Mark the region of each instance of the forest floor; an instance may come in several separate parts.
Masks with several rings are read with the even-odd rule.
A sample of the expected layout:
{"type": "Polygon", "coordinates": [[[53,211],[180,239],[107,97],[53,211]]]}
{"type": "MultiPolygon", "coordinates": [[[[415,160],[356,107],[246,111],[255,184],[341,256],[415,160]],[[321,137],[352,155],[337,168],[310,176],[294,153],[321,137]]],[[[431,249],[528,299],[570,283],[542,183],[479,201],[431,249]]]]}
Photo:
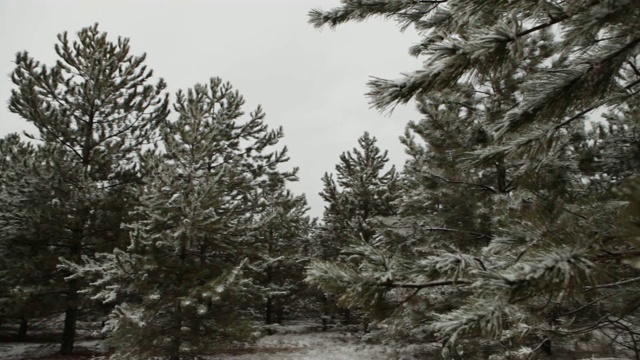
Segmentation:
{"type": "MultiPolygon", "coordinates": [[[[326,331],[321,331],[321,327],[317,322],[287,322],[283,325],[273,325],[266,329],[272,333],[250,343],[239,343],[213,349],[205,358],[209,360],[385,360],[389,359],[400,360],[441,359],[441,345],[437,343],[395,346],[387,344],[384,340],[384,333],[378,330],[366,335],[361,332],[358,326],[336,326],[326,331]]],[[[78,322],[77,337],[73,356],[64,356],[58,355],[60,333],[51,329],[60,329],[61,318],[59,321],[33,322],[29,327],[28,337],[22,342],[15,341],[18,324],[0,327],[0,360],[107,360],[109,352],[104,339],[99,339],[101,323],[78,322]]],[[[587,342],[578,347],[574,346],[557,347],[553,355],[535,357],[544,360],[585,359],[617,360],[632,358],[614,356],[614,352],[600,350],[587,342]]],[[[486,349],[479,345],[474,354],[465,354],[461,359],[487,358],[486,349]]]]}
{"type": "MultiPolygon", "coordinates": [[[[407,346],[399,348],[363,340],[362,333],[352,332],[343,327],[337,327],[323,333],[317,324],[298,322],[294,322],[285,325],[272,327],[274,334],[265,336],[251,344],[241,344],[233,347],[214,349],[208,359],[213,360],[345,360],[421,359],[438,358],[440,351],[438,344],[430,344],[418,346],[407,346]]],[[[0,344],[0,360],[31,360],[60,359],[71,360],[106,359],[107,350],[102,340],[90,339],[91,333],[81,333],[83,339],[76,342],[75,355],[71,357],[58,356],[59,344],[44,336],[36,336],[25,342],[15,342],[3,340],[0,344]]]]}

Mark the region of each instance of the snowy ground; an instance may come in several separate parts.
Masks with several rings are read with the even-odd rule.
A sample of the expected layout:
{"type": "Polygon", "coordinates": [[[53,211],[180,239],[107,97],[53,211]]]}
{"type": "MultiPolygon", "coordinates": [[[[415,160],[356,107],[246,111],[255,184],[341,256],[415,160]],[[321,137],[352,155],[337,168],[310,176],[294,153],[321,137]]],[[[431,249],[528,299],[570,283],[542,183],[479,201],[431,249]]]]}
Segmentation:
{"type": "MultiPolygon", "coordinates": [[[[36,359],[41,360],[53,358],[59,351],[60,345],[56,343],[13,342],[7,343],[0,343],[0,359],[7,360],[27,360],[36,359]]],[[[80,341],[76,343],[75,351],[78,355],[78,358],[87,359],[95,358],[99,360],[99,357],[94,357],[93,354],[99,354],[107,351],[103,347],[100,340],[91,340],[87,341],[80,341]]]]}
{"type": "MultiPolygon", "coordinates": [[[[400,348],[378,344],[371,344],[361,340],[360,335],[337,329],[326,332],[319,331],[317,325],[299,323],[273,327],[277,333],[262,338],[255,343],[248,345],[216,349],[212,349],[212,354],[206,358],[210,360],[377,360],[396,359],[400,360],[441,359],[439,343],[408,346],[400,348]]],[[[0,360],[106,360],[106,350],[101,340],[83,340],[76,343],[75,355],[71,357],[58,356],[59,344],[34,342],[28,343],[10,342],[0,343],[0,360]]],[[[580,352],[581,356],[577,356],[576,352],[564,354],[556,353],[554,357],[544,357],[545,359],[616,360],[626,360],[631,358],[606,356],[602,353],[600,357],[594,352],[585,350],[580,352]]],[[[486,358],[469,355],[464,359],[486,358]]]]}
{"type": "MultiPolygon", "coordinates": [[[[334,329],[328,332],[320,332],[315,325],[297,323],[275,328],[276,334],[263,337],[254,344],[243,347],[215,349],[209,360],[314,360],[345,360],[420,359],[424,359],[426,354],[431,354],[438,359],[439,349],[433,346],[413,347],[408,347],[398,350],[388,346],[364,343],[358,335],[334,329]]],[[[38,360],[55,358],[59,348],[59,344],[43,343],[0,343],[0,359],[9,360],[38,360]]],[[[76,349],[78,354],[77,359],[105,359],[102,355],[106,351],[100,340],[78,341],[76,349]]]]}
{"type": "Polygon", "coordinates": [[[284,326],[280,329],[276,328],[279,333],[261,338],[257,343],[246,349],[226,352],[222,351],[219,355],[211,356],[210,360],[274,360],[278,359],[287,360],[349,360],[353,360],[412,359],[424,359],[426,351],[434,355],[439,354],[439,349],[429,346],[419,348],[405,347],[400,351],[388,346],[364,343],[358,335],[343,331],[335,330],[327,332],[309,331],[309,326],[299,325],[284,326]]]}

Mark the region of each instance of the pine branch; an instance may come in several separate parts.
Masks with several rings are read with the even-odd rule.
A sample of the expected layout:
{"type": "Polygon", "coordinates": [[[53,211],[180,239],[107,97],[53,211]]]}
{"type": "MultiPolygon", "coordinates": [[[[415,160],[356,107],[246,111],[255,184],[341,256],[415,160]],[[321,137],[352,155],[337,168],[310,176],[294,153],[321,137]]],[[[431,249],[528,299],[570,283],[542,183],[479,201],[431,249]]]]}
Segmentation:
{"type": "MultiPolygon", "coordinates": [[[[449,232],[456,233],[463,233],[470,234],[476,236],[480,238],[487,238],[491,236],[489,234],[481,233],[470,230],[465,230],[448,228],[440,227],[433,227],[429,225],[424,225],[427,226],[419,229],[422,231],[449,232]]],[[[412,229],[412,227],[407,226],[387,225],[387,227],[394,229],[412,229]]]]}
{"type": "Polygon", "coordinates": [[[615,295],[615,294],[612,293],[601,297],[589,302],[586,304],[568,312],[557,315],[557,317],[565,317],[571,315],[591,306],[605,299],[615,295]]]}
{"type": "MultiPolygon", "coordinates": [[[[542,29],[548,28],[565,20],[569,19],[576,15],[570,15],[565,13],[555,18],[550,15],[550,19],[547,23],[540,24],[529,29],[523,31],[516,34],[516,37],[522,37],[542,29]]],[[[591,7],[599,4],[602,0],[593,0],[589,3],[584,7],[591,7]]],[[[578,13],[580,12],[576,12],[576,14],[578,13]]]]}
{"type": "Polygon", "coordinates": [[[611,315],[607,314],[601,317],[592,324],[584,327],[572,330],[554,329],[547,329],[547,331],[557,332],[558,333],[565,336],[570,335],[576,335],[588,333],[595,330],[600,329],[607,325],[610,322],[608,318],[611,315]]]}
{"type": "Polygon", "coordinates": [[[436,281],[424,283],[396,283],[390,280],[386,282],[377,284],[375,285],[391,288],[397,288],[418,289],[422,289],[434,287],[456,285],[469,285],[473,283],[471,281],[463,279],[459,279],[457,280],[448,280],[436,281]]]}
{"type": "Polygon", "coordinates": [[[631,67],[635,74],[640,77],[640,71],[635,65],[632,61],[627,61],[628,63],[631,67]]]}
{"type": "Polygon", "coordinates": [[[451,180],[444,177],[431,172],[427,172],[432,176],[435,177],[446,183],[455,184],[459,184],[478,187],[493,192],[494,194],[498,194],[500,192],[494,188],[490,186],[482,184],[476,183],[472,183],[461,181],[451,180]]]}
{"type": "Polygon", "coordinates": [[[612,283],[596,285],[597,286],[590,286],[584,288],[587,290],[596,289],[613,288],[632,283],[640,281],[640,277],[636,277],[636,278],[627,279],[612,283]]]}

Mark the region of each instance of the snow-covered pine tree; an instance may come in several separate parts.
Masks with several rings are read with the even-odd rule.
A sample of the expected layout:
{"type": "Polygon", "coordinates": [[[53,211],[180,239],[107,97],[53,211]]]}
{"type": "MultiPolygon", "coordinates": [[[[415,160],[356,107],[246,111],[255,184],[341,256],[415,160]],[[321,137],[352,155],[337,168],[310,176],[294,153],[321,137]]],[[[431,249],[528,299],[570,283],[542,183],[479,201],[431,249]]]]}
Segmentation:
{"type": "Polygon", "coordinates": [[[296,196],[286,189],[286,183],[278,178],[274,178],[265,186],[261,188],[260,197],[263,203],[257,214],[257,221],[263,225],[252,235],[254,239],[253,252],[249,258],[252,264],[251,271],[247,273],[253,280],[262,299],[260,306],[263,310],[264,316],[264,321],[267,325],[275,323],[282,323],[285,316],[292,316],[294,312],[302,310],[300,303],[303,299],[305,287],[303,282],[304,270],[307,260],[308,239],[312,224],[307,214],[308,208],[304,195],[296,196]]]}
{"type": "MultiPolygon", "coordinates": [[[[463,253],[446,261],[437,257],[415,258],[409,263],[394,259],[387,254],[377,254],[377,262],[394,269],[373,279],[377,267],[367,273],[334,271],[332,278],[350,283],[349,288],[359,290],[350,297],[352,303],[370,303],[372,299],[390,297],[383,289],[411,289],[419,293],[427,289],[452,289],[465,296],[461,304],[447,313],[429,316],[429,309],[421,303],[428,331],[437,334],[450,349],[460,345],[463,338],[485,336],[496,340],[503,356],[526,356],[542,351],[559,353],[569,350],[550,346],[585,333],[631,350],[638,356],[636,315],[638,302],[634,300],[636,271],[619,261],[631,250],[612,225],[621,203],[611,202],[613,185],[637,170],[626,167],[636,157],[628,150],[636,144],[633,136],[627,136],[637,120],[633,110],[640,86],[638,67],[640,5],[633,1],[505,1],[481,2],[466,0],[430,1],[343,1],[341,7],[328,11],[312,10],[310,21],[317,27],[380,16],[397,20],[403,27],[415,26],[424,39],[410,50],[413,55],[425,57],[424,68],[392,81],[375,78],[370,83],[372,104],[382,110],[399,103],[438,97],[456,99],[446,92],[461,86],[474,92],[474,104],[467,110],[478,114],[473,124],[485,128],[488,144],[469,153],[468,170],[500,165],[511,174],[501,180],[513,181],[502,196],[494,196],[495,206],[484,209],[491,220],[491,242],[479,252],[463,253]],[[604,109],[618,120],[610,134],[584,133],[584,120],[589,116],[596,116],[604,109]],[[494,103],[499,104],[499,112],[491,111],[494,103]]],[[[450,117],[452,123],[464,123],[464,112],[450,117]]]]}
{"type": "Polygon", "coordinates": [[[21,140],[19,134],[11,134],[1,141],[0,154],[3,158],[2,171],[0,178],[1,195],[0,202],[0,220],[3,248],[7,256],[3,267],[8,275],[5,279],[12,290],[3,300],[11,304],[3,308],[12,311],[14,315],[18,314],[25,326],[28,319],[64,313],[66,308],[64,297],[68,290],[64,277],[57,268],[58,259],[68,254],[67,229],[60,226],[76,213],[63,204],[61,194],[70,194],[74,188],[57,175],[61,172],[72,171],[72,164],[64,161],[66,155],[60,148],[46,144],[35,145],[21,140]]]}
{"type": "MultiPolygon", "coordinates": [[[[144,64],[145,56],[130,55],[129,39],[118,38],[114,43],[95,25],[81,30],[76,41],[70,41],[66,32],[58,36],[59,43],[55,47],[59,60],[52,66],[45,65],[30,57],[27,52],[17,53],[15,68],[11,76],[16,88],[12,90],[9,106],[10,110],[36,126],[38,133],[31,136],[58,155],[48,160],[54,185],[51,190],[59,201],[61,210],[69,216],[50,225],[60,227],[56,234],[63,234],[56,242],[67,249],[64,259],[76,261],[84,254],[90,255],[98,248],[105,249],[112,248],[119,240],[122,218],[128,207],[122,201],[130,191],[130,187],[138,180],[137,159],[144,146],[156,140],[158,126],[165,121],[168,111],[168,98],[161,96],[166,84],[161,80],[153,85],[150,80],[152,73],[144,64]]],[[[62,354],[72,353],[80,298],[77,293],[81,286],[76,279],[67,283],[65,298],[65,317],[61,349],[62,354]]]]}
{"type": "MultiPolygon", "coordinates": [[[[326,172],[322,179],[324,187],[320,194],[326,203],[322,223],[314,239],[317,256],[328,263],[340,263],[348,267],[358,267],[360,254],[347,252],[353,244],[362,244],[395,247],[393,243],[380,243],[376,237],[376,220],[394,215],[396,211],[393,202],[398,198],[398,176],[393,165],[389,170],[384,170],[389,160],[387,151],[383,151],[376,145],[377,139],[366,132],[358,139],[358,147],[340,154],[340,162],[335,166],[336,178],[326,172]]],[[[350,311],[348,307],[344,311],[344,322],[349,323],[350,311]]],[[[324,297],[325,306],[330,305],[331,300],[326,293],[324,297]]],[[[325,313],[325,317],[330,315],[325,313]]]]}
{"type": "Polygon", "coordinates": [[[421,121],[409,123],[405,136],[401,138],[409,158],[399,182],[396,199],[393,204],[398,210],[393,216],[386,216],[378,222],[378,243],[394,244],[389,248],[359,244],[345,252],[359,256],[362,261],[360,268],[355,272],[343,263],[316,263],[311,268],[310,279],[340,295],[342,302],[362,307],[375,318],[384,319],[390,316],[390,311],[395,311],[394,329],[406,339],[409,334],[419,338],[425,335],[425,304],[429,304],[429,313],[447,312],[465,299],[459,291],[423,289],[419,292],[395,286],[399,283],[418,284],[422,280],[414,278],[425,270],[415,259],[430,259],[434,266],[431,276],[440,276],[435,266],[444,271],[460,261],[470,261],[470,270],[478,268],[481,260],[473,260],[492,237],[491,210],[494,206],[495,199],[510,191],[513,185],[504,163],[468,168],[464,165],[467,153],[487,145],[490,137],[479,115],[485,111],[472,111],[480,101],[471,89],[460,86],[451,89],[446,93],[420,98],[419,111],[425,116],[421,121]],[[394,290],[384,296],[384,287],[394,290]]]}
{"type": "Polygon", "coordinates": [[[50,314],[62,310],[59,297],[48,283],[56,278],[50,274],[51,269],[55,269],[56,257],[51,255],[59,252],[54,243],[49,243],[49,250],[42,246],[42,242],[47,242],[45,225],[49,217],[56,216],[54,203],[40,203],[44,197],[51,199],[48,183],[33,174],[40,170],[38,161],[43,161],[44,152],[29,143],[23,142],[18,134],[14,133],[0,139],[0,270],[2,285],[0,291],[0,316],[4,319],[20,319],[21,325],[17,337],[23,339],[26,335],[29,319],[50,314]]]}
{"type": "Polygon", "coordinates": [[[325,173],[322,179],[323,183],[323,190],[320,194],[326,203],[323,219],[323,232],[326,237],[322,242],[333,255],[326,256],[335,258],[348,242],[361,240],[368,243],[372,241],[376,233],[370,220],[380,217],[392,216],[395,212],[393,202],[397,197],[397,188],[398,176],[393,165],[388,171],[384,169],[389,159],[386,151],[380,150],[376,144],[377,140],[366,131],[358,140],[359,148],[355,148],[340,155],[340,161],[336,166],[336,180],[332,174],[325,173]]]}
{"type": "Polygon", "coordinates": [[[140,205],[133,214],[137,220],[127,226],[131,231],[131,242],[127,249],[101,254],[98,261],[85,257],[83,266],[69,262],[65,265],[78,277],[90,277],[95,299],[118,304],[106,329],[112,331],[111,344],[116,348],[113,358],[124,359],[147,357],[160,357],[174,360],[195,358],[208,353],[217,343],[230,336],[250,337],[253,329],[246,320],[251,320],[251,296],[255,296],[257,291],[251,280],[241,276],[252,267],[250,256],[254,253],[255,237],[271,219],[262,215],[269,200],[268,185],[275,183],[283,184],[296,178],[295,171],[281,171],[278,166],[288,160],[285,147],[282,151],[272,150],[283,135],[282,129],[270,130],[264,122],[264,114],[259,107],[244,120],[242,108],[245,99],[228,84],[214,77],[208,84],[199,84],[185,93],[179,91],[174,109],[179,115],[178,120],[167,124],[163,129],[164,154],[150,159],[151,174],[145,186],[140,205]]]}

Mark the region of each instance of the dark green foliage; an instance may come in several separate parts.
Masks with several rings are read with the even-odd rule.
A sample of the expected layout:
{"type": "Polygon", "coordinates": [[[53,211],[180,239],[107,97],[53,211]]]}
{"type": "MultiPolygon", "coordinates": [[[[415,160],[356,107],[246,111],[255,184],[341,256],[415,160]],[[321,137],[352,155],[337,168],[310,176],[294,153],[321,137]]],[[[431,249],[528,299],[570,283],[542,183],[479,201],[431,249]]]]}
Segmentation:
{"type": "MultiPolygon", "coordinates": [[[[119,229],[135,203],[136,189],[141,180],[139,160],[146,146],[157,140],[157,129],[166,119],[168,112],[168,99],[163,93],[166,84],[161,80],[155,85],[151,83],[152,72],[146,69],[144,55],[138,57],[129,55],[129,39],[118,38],[116,42],[108,41],[106,33],[101,33],[96,25],[80,30],[77,41],[71,42],[66,33],[59,35],[55,49],[59,59],[53,66],[44,65],[23,52],[16,55],[16,67],[10,77],[15,85],[9,104],[10,110],[36,126],[38,133],[29,136],[41,146],[45,155],[32,172],[36,182],[49,188],[34,196],[31,206],[38,210],[55,200],[54,217],[35,217],[30,213],[16,221],[27,227],[46,227],[47,239],[30,239],[40,254],[50,247],[55,248],[47,262],[50,266],[48,271],[59,277],[65,273],[54,270],[58,257],[71,261],[79,261],[82,255],[92,255],[97,250],[109,250],[123,241],[126,234],[119,229]]],[[[62,301],[66,312],[61,352],[68,355],[73,348],[80,298],[78,294],[81,284],[76,280],[67,281],[62,301]]],[[[52,291],[61,291],[58,281],[52,291]]]]}
{"type": "Polygon", "coordinates": [[[385,172],[384,168],[388,161],[387,152],[382,152],[376,145],[376,139],[366,132],[358,141],[359,147],[340,155],[340,161],[336,166],[336,179],[327,173],[322,178],[324,186],[323,190],[320,194],[326,203],[322,227],[323,245],[331,254],[329,258],[335,257],[340,250],[348,243],[352,241],[358,241],[371,242],[376,233],[371,221],[377,217],[391,216],[395,213],[393,202],[397,197],[397,183],[398,179],[394,166],[385,172]]]}
{"type": "MultiPolygon", "coordinates": [[[[385,171],[385,167],[388,161],[387,152],[379,149],[376,144],[376,139],[366,132],[358,140],[359,147],[340,155],[340,161],[336,166],[336,180],[333,175],[325,174],[323,178],[324,188],[320,194],[326,202],[323,223],[313,238],[315,259],[339,263],[352,271],[359,266],[361,254],[351,250],[351,245],[358,244],[394,249],[398,244],[391,242],[382,242],[377,233],[378,223],[382,218],[392,216],[397,212],[394,202],[398,197],[398,177],[393,166],[385,171]]],[[[324,306],[323,315],[325,322],[331,315],[334,301],[342,296],[341,288],[324,287],[325,294],[322,294],[324,306]]],[[[349,323],[352,310],[348,307],[343,310],[343,323],[349,323]]],[[[353,303],[348,305],[358,307],[363,304],[353,303]]]]}
{"type": "Polygon", "coordinates": [[[252,262],[252,271],[247,274],[254,279],[254,283],[258,286],[258,294],[262,299],[259,308],[263,309],[264,320],[267,325],[277,323],[282,324],[286,317],[293,317],[295,312],[303,310],[306,288],[303,282],[304,268],[307,263],[307,253],[309,246],[309,235],[312,225],[306,213],[308,209],[304,196],[295,196],[288,190],[284,189],[285,184],[279,181],[273,181],[262,189],[262,207],[256,214],[260,219],[261,227],[251,235],[254,239],[251,251],[248,255],[252,262]]]}
{"type": "Polygon", "coordinates": [[[613,349],[640,354],[637,344],[637,270],[621,262],[635,251],[616,223],[625,202],[617,201],[611,189],[636,172],[636,113],[640,76],[637,66],[640,42],[635,24],[640,20],[640,8],[636,2],[573,1],[569,2],[523,1],[478,2],[469,0],[364,2],[344,0],[341,7],[328,11],[311,10],[310,21],[316,27],[381,16],[394,19],[404,27],[414,25],[424,38],[410,53],[425,58],[424,67],[393,81],[375,78],[369,82],[372,105],[382,110],[416,99],[424,120],[410,123],[403,141],[410,156],[404,170],[398,216],[386,220],[381,235],[405,245],[402,252],[382,252],[374,247],[359,247],[363,262],[356,272],[338,264],[315,263],[310,267],[309,278],[327,289],[340,290],[345,304],[370,304],[374,314],[381,299],[394,308],[383,316],[399,332],[421,338],[438,337],[445,345],[445,353],[488,339],[498,345],[502,357],[535,357],[542,351],[555,355],[570,350],[559,345],[580,340],[581,333],[600,339],[591,346],[614,344],[613,349]],[[586,121],[604,112],[605,124],[586,121]]]}
{"type": "Polygon", "coordinates": [[[283,188],[288,182],[296,180],[296,171],[281,171],[278,166],[287,161],[286,148],[279,151],[272,149],[283,135],[281,129],[270,130],[264,122],[264,114],[259,107],[246,118],[242,109],[244,98],[228,84],[215,77],[207,84],[199,84],[185,93],[178,91],[175,109],[180,118],[162,128],[163,154],[148,158],[149,178],[143,189],[139,205],[132,214],[135,220],[128,223],[130,242],[128,247],[101,254],[97,260],[85,257],[82,266],[67,261],[64,266],[74,274],[71,278],[90,278],[95,300],[118,304],[107,326],[112,333],[110,342],[115,348],[114,359],[155,356],[172,359],[189,359],[208,354],[213,347],[230,338],[250,339],[256,332],[252,325],[254,304],[289,293],[287,279],[296,280],[279,272],[278,264],[295,264],[296,244],[303,236],[308,222],[304,197],[295,197],[283,188]],[[256,278],[264,271],[271,272],[272,278],[261,281],[256,278]]]}

